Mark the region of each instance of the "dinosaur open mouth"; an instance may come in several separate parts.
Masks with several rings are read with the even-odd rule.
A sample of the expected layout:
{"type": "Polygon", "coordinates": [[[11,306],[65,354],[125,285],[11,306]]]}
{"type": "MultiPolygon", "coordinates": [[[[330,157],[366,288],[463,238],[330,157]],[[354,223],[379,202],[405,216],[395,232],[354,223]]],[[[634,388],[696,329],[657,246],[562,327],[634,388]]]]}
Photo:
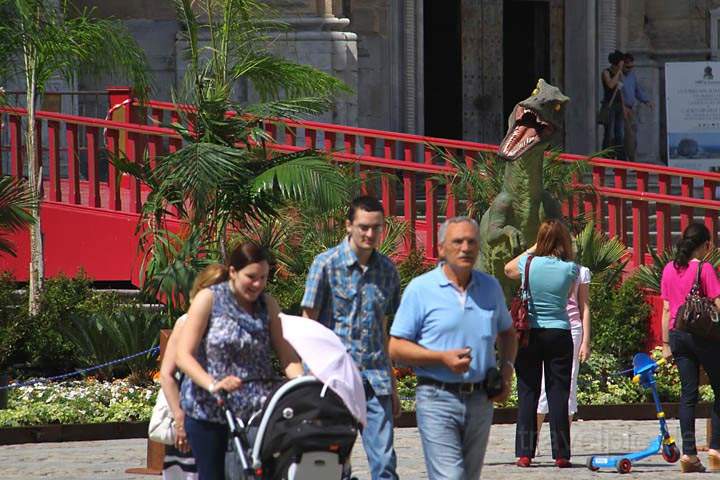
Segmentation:
{"type": "Polygon", "coordinates": [[[553,124],[543,120],[541,116],[536,112],[519,105],[514,109],[515,121],[513,127],[501,144],[498,152],[500,156],[511,161],[516,159],[535,145],[552,134],[554,130],[553,124]]]}

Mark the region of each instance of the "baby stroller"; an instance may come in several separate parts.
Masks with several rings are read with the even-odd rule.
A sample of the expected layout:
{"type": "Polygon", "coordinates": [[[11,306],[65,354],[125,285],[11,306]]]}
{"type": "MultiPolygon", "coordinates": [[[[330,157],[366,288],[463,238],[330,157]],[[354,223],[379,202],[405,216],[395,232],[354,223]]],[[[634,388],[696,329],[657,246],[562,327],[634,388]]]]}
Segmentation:
{"type": "Polygon", "coordinates": [[[262,410],[253,416],[245,426],[228,408],[224,410],[231,434],[231,444],[242,468],[241,480],[350,480],[350,455],[358,434],[358,422],[345,406],[341,398],[313,376],[303,376],[284,383],[268,398],[262,410]]]}
{"type": "Polygon", "coordinates": [[[245,426],[228,408],[224,412],[230,429],[232,447],[239,460],[244,476],[235,476],[249,480],[351,480],[350,455],[360,427],[366,424],[366,402],[362,378],[346,348],[333,332],[314,320],[281,314],[284,338],[291,344],[311,374],[290,380],[283,384],[270,395],[262,410],[253,416],[245,426]]]}

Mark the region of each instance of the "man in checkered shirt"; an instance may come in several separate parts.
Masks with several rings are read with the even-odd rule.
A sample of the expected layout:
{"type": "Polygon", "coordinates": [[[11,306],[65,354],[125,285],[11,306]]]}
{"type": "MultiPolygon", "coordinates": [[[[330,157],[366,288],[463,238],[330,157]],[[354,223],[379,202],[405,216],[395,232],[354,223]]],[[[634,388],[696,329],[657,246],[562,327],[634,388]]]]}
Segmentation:
{"type": "Polygon", "coordinates": [[[393,418],[399,415],[400,408],[387,349],[387,315],[393,315],[399,303],[400,289],[398,272],[391,260],[377,251],[384,225],[383,207],[378,200],[369,196],[361,196],[351,201],[346,222],[347,237],[338,245],[322,253],[315,258],[308,274],[304,296],[301,303],[304,316],[317,320],[335,332],[345,344],[360,370],[363,377],[367,402],[367,424],[362,433],[363,445],[367,455],[373,480],[397,479],[395,452],[393,448],[393,418]]]}

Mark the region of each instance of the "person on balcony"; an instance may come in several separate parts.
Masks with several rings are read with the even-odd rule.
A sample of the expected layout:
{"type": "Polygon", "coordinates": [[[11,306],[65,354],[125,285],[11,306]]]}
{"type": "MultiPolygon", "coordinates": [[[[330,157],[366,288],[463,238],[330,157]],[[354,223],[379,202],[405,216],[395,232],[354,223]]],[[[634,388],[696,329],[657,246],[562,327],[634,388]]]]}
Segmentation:
{"type": "Polygon", "coordinates": [[[629,53],[625,53],[622,69],[623,70],[622,95],[624,127],[624,140],[625,160],[636,162],[637,140],[637,106],[641,103],[653,109],[653,105],[645,91],[638,82],[634,69],[634,56],[629,53]]]}
{"type": "Polygon", "coordinates": [[[570,322],[567,310],[568,299],[572,294],[579,271],[578,266],[572,261],[573,255],[570,233],[560,220],[551,219],[543,222],[539,229],[535,245],[505,265],[505,275],[512,279],[524,280],[526,263],[530,260],[529,279],[530,301],[528,311],[531,327],[528,345],[519,349],[516,364],[518,400],[518,413],[515,448],[518,467],[529,467],[536,451],[537,433],[537,411],[540,394],[542,376],[544,371],[549,408],[552,455],[557,467],[564,468],[571,467],[570,430],[568,406],[573,356],[573,345],[570,322]]]}
{"type": "MultiPolygon", "coordinates": [[[[697,456],[695,433],[695,409],[699,396],[699,366],[703,367],[709,378],[714,394],[714,402],[711,414],[712,436],[709,440],[708,460],[711,471],[720,472],[720,343],[675,329],[675,321],[678,310],[689,294],[697,277],[700,262],[712,248],[710,232],[704,224],[694,223],[686,228],[678,244],[674,260],[666,265],[663,271],[661,281],[661,295],[663,299],[662,335],[663,343],[663,354],[666,359],[674,359],[679,371],[681,386],[681,395],[679,412],[683,455],[680,460],[680,465],[683,472],[705,472],[705,467],[697,456]]],[[[720,282],[715,271],[710,263],[702,263],[700,274],[701,294],[706,297],[714,300],[716,307],[720,308],[720,282]]]]}
{"type": "Polygon", "coordinates": [[[302,301],[303,316],[317,320],[334,331],[347,346],[363,377],[367,402],[367,424],[361,433],[373,480],[389,480],[398,479],[396,454],[393,445],[393,419],[400,414],[400,406],[387,349],[387,316],[395,313],[399,301],[400,281],[397,269],[390,259],[377,251],[385,222],[382,204],[373,196],[361,196],[351,201],[346,222],[347,237],[338,245],[316,256],[310,268],[302,301]]]}
{"type": "Polygon", "coordinates": [[[608,59],[610,66],[602,71],[601,78],[604,93],[601,106],[601,111],[606,110],[607,114],[602,120],[604,128],[602,146],[603,150],[612,148],[616,159],[624,159],[623,144],[624,146],[624,118],[622,94],[623,78],[624,54],[618,50],[609,54],[608,59]]]}
{"type": "Polygon", "coordinates": [[[390,331],[390,353],[393,360],[414,367],[417,375],[416,416],[429,480],[462,479],[475,480],[480,478],[493,417],[493,402],[503,402],[509,395],[517,346],[516,336],[498,279],[473,269],[479,253],[479,228],[477,222],[467,217],[454,217],[446,220],[439,229],[439,253],[442,260],[438,267],[412,280],[405,291],[390,331]],[[484,381],[496,371],[496,340],[500,363],[501,390],[489,396],[484,381]]]}
{"type": "Polygon", "coordinates": [[[290,379],[303,374],[303,367],[292,348],[283,337],[277,301],[264,292],[269,272],[269,255],[266,250],[252,243],[241,243],[230,252],[227,264],[228,280],[197,292],[192,303],[177,346],[176,362],[185,375],[181,388],[181,405],[185,413],[184,425],[195,458],[200,480],[224,480],[224,474],[228,427],[215,395],[221,390],[228,393],[227,407],[245,422],[252,413],[260,409],[274,385],[275,374],[272,369],[271,350],[275,351],[285,373],[290,379]]]}

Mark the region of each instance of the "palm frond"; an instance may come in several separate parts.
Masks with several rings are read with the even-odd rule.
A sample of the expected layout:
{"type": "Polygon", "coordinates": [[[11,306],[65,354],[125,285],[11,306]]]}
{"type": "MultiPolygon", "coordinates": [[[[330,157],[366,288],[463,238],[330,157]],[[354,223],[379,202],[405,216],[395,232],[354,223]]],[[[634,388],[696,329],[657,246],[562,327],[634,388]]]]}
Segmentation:
{"type": "Polygon", "coordinates": [[[436,156],[452,166],[456,171],[451,175],[439,175],[432,178],[441,185],[445,185],[459,202],[465,205],[467,215],[473,218],[479,218],[489,207],[493,199],[502,191],[503,183],[504,162],[493,154],[480,155],[468,165],[464,159],[460,159],[443,149],[433,146],[432,147],[436,156]]]}
{"type": "Polygon", "coordinates": [[[617,265],[627,256],[627,247],[620,241],[616,238],[608,238],[605,234],[598,232],[595,228],[594,222],[589,221],[575,239],[577,249],[576,262],[588,268],[593,274],[597,274],[617,265]]]}
{"type": "Polygon", "coordinates": [[[35,222],[35,220],[30,210],[37,204],[34,194],[25,181],[11,176],[0,176],[0,230],[11,231],[15,231],[35,222]]]}
{"type": "Polygon", "coordinates": [[[384,255],[391,256],[397,253],[402,243],[411,232],[410,231],[408,222],[394,217],[386,217],[385,220],[384,236],[377,250],[384,255]]]}
{"type": "Polygon", "coordinates": [[[289,98],[307,97],[328,98],[341,93],[346,93],[351,90],[341,81],[313,67],[294,63],[270,54],[249,56],[234,65],[232,69],[232,75],[234,79],[247,78],[251,82],[263,101],[282,97],[289,98]]]}
{"type": "Polygon", "coordinates": [[[252,186],[255,191],[279,191],[283,198],[296,200],[304,198],[312,198],[314,203],[320,208],[332,208],[348,198],[347,184],[338,170],[319,152],[305,151],[273,158],[274,165],[255,177],[252,186]]]}
{"type": "Polygon", "coordinates": [[[251,173],[242,165],[247,153],[243,150],[212,143],[194,143],[185,146],[179,150],[164,157],[158,164],[156,168],[156,175],[163,180],[163,184],[172,184],[175,188],[188,192],[188,196],[196,194],[203,195],[218,188],[218,186],[228,181],[239,181],[251,173]]]}

